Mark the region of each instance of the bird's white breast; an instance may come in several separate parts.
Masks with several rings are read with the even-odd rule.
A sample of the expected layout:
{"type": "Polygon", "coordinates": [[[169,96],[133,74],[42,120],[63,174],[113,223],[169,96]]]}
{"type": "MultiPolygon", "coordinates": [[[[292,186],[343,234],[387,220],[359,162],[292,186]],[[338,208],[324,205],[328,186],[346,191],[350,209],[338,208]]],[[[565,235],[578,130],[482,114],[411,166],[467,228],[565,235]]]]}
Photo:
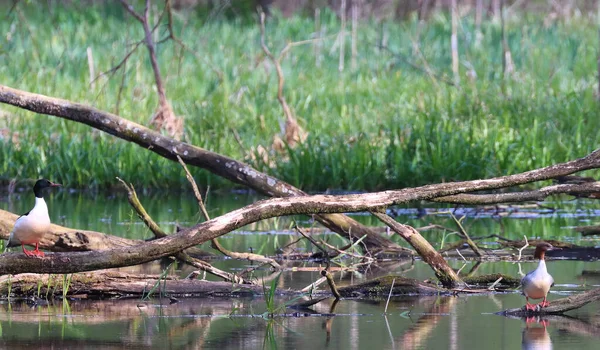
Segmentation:
{"type": "Polygon", "coordinates": [[[50,228],[50,220],[46,203],[43,198],[36,198],[35,207],[26,215],[19,218],[15,223],[12,235],[15,238],[23,244],[30,244],[38,242],[50,228]]]}

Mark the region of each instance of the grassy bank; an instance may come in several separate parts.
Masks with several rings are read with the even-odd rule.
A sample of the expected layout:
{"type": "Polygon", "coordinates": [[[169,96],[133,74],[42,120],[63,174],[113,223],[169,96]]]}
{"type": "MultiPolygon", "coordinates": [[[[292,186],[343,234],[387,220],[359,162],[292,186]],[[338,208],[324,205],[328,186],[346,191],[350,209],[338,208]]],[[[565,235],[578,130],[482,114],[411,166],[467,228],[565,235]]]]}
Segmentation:
{"type": "MultiPolygon", "coordinates": [[[[441,181],[473,179],[519,172],[585,155],[599,145],[600,115],[596,98],[597,25],[594,19],[582,18],[549,22],[535,16],[522,16],[512,13],[505,28],[516,71],[509,78],[503,79],[500,23],[485,20],[478,35],[471,17],[462,17],[458,34],[461,84],[459,89],[413,68],[388,51],[376,48],[383,32],[389,48],[422,67],[426,66],[451,80],[450,19],[442,14],[435,15],[419,29],[419,21],[389,22],[361,21],[358,31],[357,69],[351,69],[350,36],[346,37],[346,65],[342,73],[338,71],[339,50],[335,48],[335,37],[326,38],[318,55],[310,45],[292,49],[283,64],[286,79],[285,94],[300,123],[310,134],[306,143],[290,151],[288,158],[271,153],[275,168],[249,157],[258,144],[269,148],[273,136],[279,133],[283,113],[276,97],[277,82],[273,66],[267,63],[260,48],[258,25],[231,21],[204,21],[187,14],[175,15],[175,31],[199,56],[184,52],[170,42],[159,46],[159,60],[166,79],[167,93],[176,113],[185,118],[187,142],[245,161],[310,192],[329,189],[368,190],[403,187],[441,181]],[[236,141],[232,129],[239,134],[241,145],[236,141]],[[478,78],[467,78],[472,68],[478,78]],[[412,50],[418,44],[421,55],[412,50]]],[[[114,113],[119,100],[119,115],[146,125],[158,104],[146,49],[134,53],[124,70],[107,79],[102,77],[90,88],[87,48],[92,48],[96,73],[114,67],[142,35],[142,29],[118,7],[96,7],[79,10],[56,7],[49,9],[23,2],[0,23],[0,75],[2,83],[16,88],[85,103],[114,113]]],[[[81,125],[0,105],[0,126],[5,135],[0,141],[0,179],[50,177],[74,187],[115,185],[115,175],[134,182],[137,186],[179,188],[187,185],[179,165],[81,125]]],[[[267,25],[268,43],[276,53],[289,41],[305,40],[314,36],[314,19],[299,17],[286,19],[276,16],[267,25]]],[[[201,170],[193,171],[199,184],[225,189],[233,184],[201,170]]],[[[323,35],[337,34],[341,24],[333,14],[324,12],[321,19],[323,35]]]]}

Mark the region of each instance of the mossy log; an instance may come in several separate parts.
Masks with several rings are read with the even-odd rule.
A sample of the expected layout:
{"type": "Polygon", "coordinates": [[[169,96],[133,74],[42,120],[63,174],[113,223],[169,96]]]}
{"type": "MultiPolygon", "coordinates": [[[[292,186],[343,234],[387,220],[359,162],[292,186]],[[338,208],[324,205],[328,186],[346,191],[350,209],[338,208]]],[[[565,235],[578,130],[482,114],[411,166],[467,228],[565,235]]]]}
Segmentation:
{"type": "Polygon", "coordinates": [[[538,306],[536,310],[527,310],[524,306],[520,308],[510,309],[495,313],[499,315],[526,317],[548,315],[559,315],[569,311],[583,307],[589,303],[599,301],[600,299],[600,287],[592,290],[582,293],[559,299],[552,301],[548,307],[542,308],[538,306]]]}
{"type": "Polygon", "coordinates": [[[495,285],[495,289],[510,288],[515,288],[519,286],[522,279],[500,273],[494,273],[496,274],[491,274],[476,276],[463,277],[464,282],[471,286],[486,287],[494,283],[501,278],[503,279],[495,285]]]}
{"type": "Polygon", "coordinates": [[[353,297],[365,295],[377,295],[386,296],[389,294],[393,283],[392,295],[424,295],[451,294],[450,290],[441,288],[435,285],[404,277],[398,276],[390,275],[377,278],[353,285],[341,287],[337,288],[342,297],[353,297]]]}
{"type": "MultiPolygon", "coordinates": [[[[226,282],[217,282],[194,279],[182,279],[171,276],[162,278],[158,275],[132,274],[117,271],[106,270],[93,272],[72,274],[66,296],[71,297],[89,299],[140,297],[149,292],[155,285],[159,285],[154,292],[154,296],[158,296],[162,293],[174,297],[225,297],[259,295],[264,293],[262,285],[243,285],[226,282]]],[[[341,287],[339,291],[342,297],[354,297],[363,295],[374,296],[387,296],[394,280],[393,295],[434,295],[446,293],[451,294],[449,290],[440,288],[434,285],[398,276],[385,276],[354,285],[341,287]]],[[[0,295],[7,296],[10,291],[13,297],[22,298],[53,296],[62,297],[65,284],[64,275],[55,275],[24,273],[24,274],[0,276],[0,295]]],[[[287,289],[277,289],[277,295],[301,295],[303,292],[287,289]]],[[[329,290],[313,291],[314,296],[326,297],[331,295],[329,290]]]]}
{"type": "MultiPolygon", "coordinates": [[[[94,272],[71,274],[66,296],[87,299],[99,299],[121,297],[140,297],[146,294],[156,285],[154,296],[162,294],[177,297],[237,296],[263,294],[262,286],[245,284],[240,285],[229,282],[217,282],[193,279],[181,279],[171,276],[163,277],[156,275],[133,274],[115,271],[98,271],[94,272]]],[[[0,295],[6,296],[9,292],[16,297],[28,297],[63,296],[63,288],[67,288],[64,279],[66,275],[57,275],[24,273],[24,274],[0,276],[0,295]]]]}

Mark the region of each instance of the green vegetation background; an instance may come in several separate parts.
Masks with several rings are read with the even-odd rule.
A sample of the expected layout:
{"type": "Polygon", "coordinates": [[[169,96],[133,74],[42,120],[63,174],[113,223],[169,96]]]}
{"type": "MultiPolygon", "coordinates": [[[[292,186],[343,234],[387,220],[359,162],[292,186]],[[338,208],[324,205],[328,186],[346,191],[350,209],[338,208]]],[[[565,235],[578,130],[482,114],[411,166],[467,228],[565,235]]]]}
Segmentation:
{"type": "MultiPolygon", "coordinates": [[[[600,145],[600,123],[597,93],[598,32],[596,18],[581,17],[553,20],[510,12],[507,19],[506,30],[515,70],[509,78],[503,78],[500,22],[485,20],[478,34],[471,17],[462,17],[459,24],[460,89],[410,67],[401,58],[377,47],[383,32],[390,50],[451,80],[450,17],[438,12],[422,25],[414,18],[403,21],[364,20],[359,23],[357,69],[351,69],[350,34],[346,38],[345,71],[338,72],[339,48],[335,48],[335,35],[323,40],[319,56],[311,44],[292,49],[283,64],[286,81],[285,97],[304,128],[310,133],[307,141],[284,156],[270,153],[271,165],[251,155],[260,144],[269,149],[274,135],[279,134],[284,114],[276,98],[277,80],[273,66],[265,59],[259,44],[259,26],[251,19],[206,18],[193,13],[176,13],[174,30],[199,56],[183,52],[171,42],[159,45],[158,54],[169,97],[176,114],[184,118],[187,142],[246,162],[307,191],[341,190],[374,190],[405,187],[443,181],[476,179],[519,172],[583,156],[600,145]],[[233,130],[240,136],[241,144],[236,141],[233,130]]],[[[97,80],[94,89],[90,85],[86,49],[92,49],[97,74],[116,65],[142,36],[142,28],[118,6],[44,8],[38,3],[21,2],[16,10],[1,9],[0,34],[0,82],[11,87],[86,104],[114,113],[120,96],[118,115],[147,125],[158,103],[147,51],[141,46],[122,71],[97,80]]],[[[141,187],[177,189],[188,185],[180,167],[136,146],[78,124],[0,104],[0,179],[49,177],[73,187],[108,187],[116,185],[116,175],[141,187]]],[[[314,17],[283,18],[276,13],[267,23],[268,46],[277,53],[290,41],[306,40],[315,37],[314,17]]],[[[193,172],[200,185],[227,189],[237,186],[197,168],[193,172]]],[[[323,36],[337,34],[341,26],[338,17],[325,10],[321,18],[323,36]]],[[[163,25],[158,31],[161,38],[167,30],[163,25]]]]}

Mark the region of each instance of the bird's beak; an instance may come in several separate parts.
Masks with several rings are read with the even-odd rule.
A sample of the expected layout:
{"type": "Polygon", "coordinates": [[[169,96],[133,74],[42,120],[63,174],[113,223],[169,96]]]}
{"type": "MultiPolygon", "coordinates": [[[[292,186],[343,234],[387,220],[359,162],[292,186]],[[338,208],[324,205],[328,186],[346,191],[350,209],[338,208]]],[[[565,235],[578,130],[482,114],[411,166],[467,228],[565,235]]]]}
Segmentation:
{"type": "Polygon", "coordinates": [[[53,187],[58,187],[62,186],[61,184],[57,183],[50,182],[50,186],[53,187]]]}

